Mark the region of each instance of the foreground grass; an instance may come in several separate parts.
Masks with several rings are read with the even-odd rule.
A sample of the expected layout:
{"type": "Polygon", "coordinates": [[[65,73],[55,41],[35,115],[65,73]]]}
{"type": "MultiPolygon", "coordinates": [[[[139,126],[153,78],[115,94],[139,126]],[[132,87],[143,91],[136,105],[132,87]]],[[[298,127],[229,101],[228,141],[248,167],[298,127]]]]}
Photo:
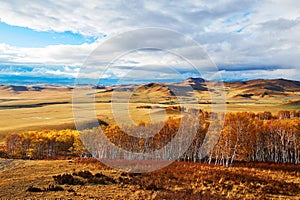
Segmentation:
{"type": "Polygon", "coordinates": [[[300,165],[241,164],[228,168],[217,166],[193,163],[176,162],[166,168],[154,172],[143,174],[135,174],[123,173],[104,166],[92,160],[79,160],[70,162],[66,160],[51,160],[33,161],[0,159],[0,199],[39,199],[43,198],[52,199],[58,198],[67,199],[85,199],[89,198],[102,199],[300,199],[300,165]],[[73,183],[61,185],[54,181],[53,176],[62,175],[67,173],[68,175],[81,180],[80,184],[73,183]],[[94,178],[97,174],[105,177],[109,177],[110,182],[104,181],[100,181],[94,178]],[[89,172],[93,179],[87,179],[87,177],[79,177],[80,172],[89,172]],[[39,188],[40,192],[33,192],[32,188],[39,188]],[[50,191],[57,188],[64,191],[50,191]]]}

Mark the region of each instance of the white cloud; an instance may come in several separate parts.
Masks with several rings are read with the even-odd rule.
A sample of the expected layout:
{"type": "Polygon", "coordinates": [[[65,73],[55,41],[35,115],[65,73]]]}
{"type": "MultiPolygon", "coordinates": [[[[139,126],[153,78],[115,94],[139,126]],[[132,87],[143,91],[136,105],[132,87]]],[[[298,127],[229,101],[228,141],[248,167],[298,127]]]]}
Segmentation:
{"type": "Polygon", "coordinates": [[[3,64],[21,64],[28,65],[32,64],[57,65],[66,65],[77,66],[81,65],[91,52],[98,46],[96,42],[92,44],[72,45],[51,45],[44,48],[19,48],[5,44],[0,44],[0,62],[3,64]]]}
{"type": "MultiPolygon", "coordinates": [[[[109,39],[119,33],[137,28],[152,27],[159,27],[172,29],[191,37],[204,47],[212,59],[221,69],[227,70],[250,70],[269,67],[273,70],[271,75],[278,76],[282,72],[281,76],[298,78],[284,72],[296,72],[299,68],[300,56],[300,0],[289,0],[283,1],[277,0],[251,1],[247,0],[237,1],[230,0],[210,1],[189,1],[179,2],[161,1],[157,2],[141,1],[136,2],[118,1],[95,1],[91,0],[83,1],[76,0],[46,1],[33,0],[25,3],[20,0],[2,0],[0,4],[0,19],[7,24],[27,27],[40,31],[70,31],[91,36],[100,36],[107,33],[109,39]]],[[[98,41],[92,44],[74,45],[56,45],[43,48],[18,48],[4,44],[0,44],[0,63],[60,65],[80,66],[91,52],[102,42],[98,41]]],[[[135,66],[148,63],[149,59],[144,60],[132,57],[125,59],[123,65],[135,66]]],[[[153,33],[147,38],[134,38],[132,39],[149,40],[150,45],[156,43],[168,45],[172,41],[166,36],[162,36],[160,41],[152,41],[153,33]]],[[[162,66],[177,61],[153,55],[152,59],[162,66]]],[[[121,44],[117,43],[113,46],[106,49],[108,53],[116,49],[128,48],[133,44],[129,41],[121,44]]],[[[191,56],[194,52],[190,47],[186,47],[185,52],[191,56]]],[[[241,72],[238,74],[248,78],[248,74],[241,72]]],[[[116,74],[122,74],[119,70],[116,74]]],[[[64,73],[58,71],[55,73],[64,73]]]]}

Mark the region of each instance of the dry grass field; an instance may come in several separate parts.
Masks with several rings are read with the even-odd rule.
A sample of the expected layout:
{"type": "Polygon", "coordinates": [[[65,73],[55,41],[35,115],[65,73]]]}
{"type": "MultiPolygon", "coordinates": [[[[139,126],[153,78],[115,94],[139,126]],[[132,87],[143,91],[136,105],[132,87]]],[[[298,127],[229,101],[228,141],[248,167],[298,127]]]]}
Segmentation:
{"type": "MultiPolygon", "coordinates": [[[[300,199],[300,165],[291,165],[260,163],[237,163],[228,168],[219,166],[196,163],[176,162],[166,168],[154,172],[142,174],[135,174],[123,173],[107,167],[90,159],[84,160],[74,159],[71,163],[67,160],[36,160],[0,159],[0,199],[158,199],[300,199]]],[[[205,88],[205,83],[196,79],[189,79],[182,83],[167,86],[153,83],[136,87],[132,85],[101,88],[94,89],[92,94],[83,88],[84,95],[89,98],[95,97],[95,108],[97,118],[109,124],[115,124],[116,115],[120,116],[118,123],[129,124],[150,123],[164,121],[171,116],[175,118],[181,116],[181,112],[171,107],[178,105],[178,98],[185,98],[187,107],[196,107],[203,110],[212,111],[210,94],[205,88]],[[170,88],[186,87],[188,84],[196,90],[197,104],[193,103],[195,98],[189,93],[176,96],[170,88]]],[[[73,89],[68,87],[32,86],[0,86],[0,145],[4,144],[6,135],[10,133],[20,133],[24,131],[35,130],[75,128],[72,107],[72,101],[73,89]]],[[[300,84],[296,82],[284,80],[278,80],[266,82],[262,80],[243,82],[225,83],[226,107],[226,112],[261,112],[268,111],[275,114],[282,110],[299,110],[300,84]]],[[[207,83],[213,87],[214,83],[207,83]]]]}
{"type": "MultiPolygon", "coordinates": [[[[32,130],[51,129],[74,128],[74,122],[72,108],[72,99],[73,89],[69,87],[31,86],[0,86],[0,142],[4,140],[6,133],[19,132],[32,130]]],[[[178,113],[165,112],[165,108],[171,105],[177,105],[179,96],[174,95],[171,88],[185,87],[188,85],[192,86],[196,91],[194,95],[198,98],[198,107],[203,110],[211,111],[210,97],[210,93],[205,90],[205,86],[211,84],[210,88],[214,88],[214,83],[205,83],[197,81],[197,79],[190,79],[180,84],[170,85],[169,87],[158,84],[148,84],[137,87],[133,85],[111,88],[102,88],[94,90],[95,96],[95,105],[97,117],[105,122],[110,124],[114,123],[115,114],[127,116],[136,124],[142,121],[148,123],[166,120],[170,115],[176,117],[178,113]],[[152,109],[141,109],[138,107],[150,105],[152,109]],[[112,99],[114,107],[112,110],[112,99]]],[[[255,81],[228,83],[224,85],[226,96],[226,112],[240,112],[244,111],[257,113],[258,112],[268,111],[275,113],[281,110],[296,110],[300,108],[299,101],[300,90],[297,84],[291,81],[278,79],[276,82],[272,81],[266,83],[260,80],[255,81]],[[261,85],[266,84],[268,87],[261,85]]],[[[185,99],[185,105],[194,97],[188,94],[182,94],[185,99]]],[[[91,95],[87,89],[85,96],[91,95]]]]}
{"type": "Polygon", "coordinates": [[[67,160],[41,160],[37,161],[29,160],[20,160],[0,159],[0,198],[3,199],[117,199],[300,199],[300,166],[295,165],[255,164],[245,164],[241,163],[229,168],[211,165],[194,163],[176,162],[165,168],[154,172],[143,174],[131,174],[118,171],[108,168],[93,160],[74,160],[70,162],[67,160]],[[53,176],[63,175],[66,174],[72,177],[72,181],[68,184],[55,182],[53,176]]]}

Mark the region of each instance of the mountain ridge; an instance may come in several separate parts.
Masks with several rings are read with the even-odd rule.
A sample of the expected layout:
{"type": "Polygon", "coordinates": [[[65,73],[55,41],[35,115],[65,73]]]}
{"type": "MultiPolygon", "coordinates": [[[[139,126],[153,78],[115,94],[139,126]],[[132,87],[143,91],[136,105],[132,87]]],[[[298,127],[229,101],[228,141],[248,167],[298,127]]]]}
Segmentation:
{"type": "MultiPolygon", "coordinates": [[[[284,95],[286,96],[292,93],[300,92],[300,81],[290,80],[281,78],[279,79],[256,79],[244,81],[239,81],[223,82],[225,90],[232,90],[237,91],[234,97],[245,98],[251,98],[255,96],[260,97],[279,95],[284,95]]],[[[162,92],[162,94],[173,96],[172,87],[192,87],[193,90],[201,92],[208,91],[208,84],[212,89],[213,85],[217,81],[209,81],[202,78],[189,77],[181,82],[177,83],[160,83],[152,82],[138,85],[137,92],[143,92],[147,93],[158,92],[162,92]]],[[[32,91],[39,91],[53,88],[50,86],[30,86],[8,85],[0,85],[0,90],[5,91],[9,91],[17,93],[32,91]]],[[[59,87],[59,89],[63,89],[65,87],[59,87]]],[[[132,89],[134,90],[134,85],[132,85],[132,89]]],[[[108,90],[109,93],[112,90],[108,90]]],[[[112,88],[115,86],[111,86],[112,88]]],[[[116,86],[119,87],[123,86],[116,86]]]]}

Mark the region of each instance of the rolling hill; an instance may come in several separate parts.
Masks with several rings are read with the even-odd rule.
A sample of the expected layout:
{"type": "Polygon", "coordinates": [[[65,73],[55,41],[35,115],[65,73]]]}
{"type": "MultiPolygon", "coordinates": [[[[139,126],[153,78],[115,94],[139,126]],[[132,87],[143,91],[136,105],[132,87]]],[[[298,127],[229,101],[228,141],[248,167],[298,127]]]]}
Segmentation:
{"type": "Polygon", "coordinates": [[[295,81],[283,79],[277,79],[267,80],[261,79],[258,79],[254,80],[245,81],[229,82],[225,82],[225,86],[230,90],[233,90],[239,93],[234,96],[237,97],[244,97],[248,98],[255,97],[263,97],[284,96],[289,96],[294,94],[295,93],[300,92],[300,83],[299,81],[295,81]]]}

